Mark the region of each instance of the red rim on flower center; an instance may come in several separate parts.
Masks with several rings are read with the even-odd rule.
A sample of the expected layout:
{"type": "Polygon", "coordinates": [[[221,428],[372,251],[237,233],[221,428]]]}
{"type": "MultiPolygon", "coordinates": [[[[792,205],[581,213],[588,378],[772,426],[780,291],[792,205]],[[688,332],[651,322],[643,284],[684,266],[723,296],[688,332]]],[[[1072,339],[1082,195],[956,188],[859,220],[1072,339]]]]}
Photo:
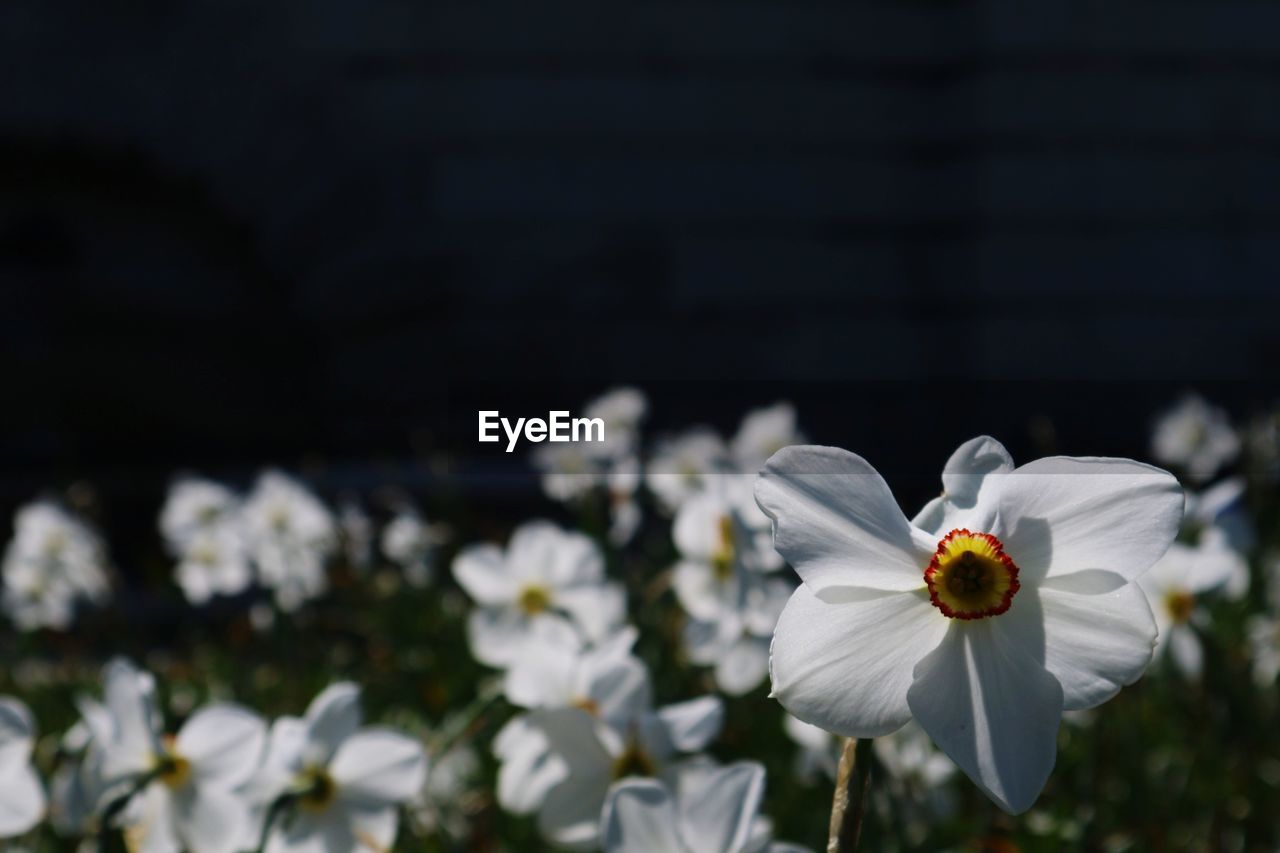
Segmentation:
{"type": "Polygon", "coordinates": [[[932,602],[946,617],[968,620],[998,615],[1008,610],[1014,596],[1020,588],[1018,577],[1019,569],[1005,552],[999,539],[990,533],[975,533],[965,529],[954,529],[941,539],[924,576],[932,602]]]}

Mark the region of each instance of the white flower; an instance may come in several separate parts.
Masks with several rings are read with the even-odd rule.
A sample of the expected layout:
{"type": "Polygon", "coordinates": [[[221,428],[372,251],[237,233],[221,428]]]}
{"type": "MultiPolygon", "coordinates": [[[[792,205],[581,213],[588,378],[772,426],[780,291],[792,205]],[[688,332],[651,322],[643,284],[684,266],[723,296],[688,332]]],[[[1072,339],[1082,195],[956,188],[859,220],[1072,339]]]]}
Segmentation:
{"type": "Polygon", "coordinates": [[[1245,484],[1242,478],[1228,478],[1199,493],[1187,493],[1183,532],[1204,553],[1233,564],[1222,590],[1228,600],[1238,601],[1247,594],[1250,583],[1250,573],[1246,555],[1252,548],[1256,538],[1252,522],[1245,508],[1243,499],[1245,484]]]}
{"type": "Polygon", "coordinates": [[[426,758],[421,743],[393,730],[374,727],[362,728],[359,688],[349,682],[332,685],[314,699],[303,718],[283,717],[273,724],[263,766],[247,788],[264,819],[270,819],[266,849],[270,853],[319,853],[323,851],[390,850],[396,837],[399,806],[409,802],[419,793],[426,775],[426,758]]]}
{"type": "Polygon", "coordinates": [[[127,835],[139,849],[154,853],[192,849],[211,852],[236,850],[248,823],[250,810],[236,790],[253,774],[262,752],[266,731],[264,721],[247,710],[230,704],[211,705],[195,712],[174,737],[163,737],[153,678],[119,658],[109,663],[104,671],[104,692],[109,721],[94,714],[84,718],[90,729],[109,723],[109,729],[95,731],[93,749],[100,750],[104,806],[120,797],[130,798],[123,812],[127,835]]]}
{"type": "Polygon", "coordinates": [[[721,767],[707,761],[690,761],[678,767],[667,784],[653,779],[627,779],[612,786],[601,817],[601,842],[605,853],[745,853],[795,851],[802,848],[770,843],[768,825],[757,816],[764,792],[765,774],[761,764],[745,761],[721,767]]]}
{"type": "Polygon", "coordinates": [[[902,825],[909,844],[920,846],[932,825],[954,813],[957,804],[954,790],[947,784],[957,771],[953,762],[934,746],[923,729],[912,721],[896,732],[873,740],[873,751],[889,777],[887,785],[879,786],[879,793],[889,793],[889,803],[882,799],[876,803],[902,825]]]}
{"type": "Polygon", "coordinates": [[[475,750],[465,743],[459,742],[449,747],[442,753],[428,755],[429,770],[423,784],[408,809],[419,834],[431,834],[442,830],[455,837],[463,837],[467,829],[467,806],[479,793],[474,787],[481,765],[475,750]]]}
{"type": "Polygon", "coordinates": [[[1252,671],[1255,682],[1260,689],[1271,689],[1280,673],[1280,622],[1268,616],[1255,615],[1246,622],[1246,630],[1252,661],[1252,671]]]}
{"type": "Polygon", "coordinates": [[[730,444],[730,453],[734,463],[742,473],[754,476],[771,455],[784,447],[801,443],[806,439],[796,426],[796,409],[789,403],[781,402],[772,406],[752,411],[746,415],[730,444]]]}
{"type": "Polygon", "coordinates": [[[159,519],[160,530],[172,554],[181,555],[194,540],[210,532],[234,527],[239,523],[240,500],[230,489],[214,481],[189,477],[177,480],[171,486],[159,519]]]}
{"type": "Polygon", "coordinates": [[[839,758],[842,746],[841,738],[817,726],[805,722],[789,714],[784,714],[784,729],[788,735],[800,748],[796,756],[795,765],[796,775],[809,784],[820,773],[833,780],[836,778],[839,758]]]}
{"type": "Polygon", "coordinates": [[[931,531],[909,524],[880,475],[864,459],[840,449],[808,446],[783,449],[768,461],[756,485],[757,500],[775,522],[775,545],[804,581],[787,605],[776,627],[771,663],[774,694],[790,713],[827,730],[854,738],[887,735],[914,717],[937,744],[1001,807],[1017,814],[1035,801],[1054,763],[1061,711],[1096,706],[1139,677],[1150,660],[1156,629],[1142,592],[1130,582],[1160,558],[1177,533],[1184,501],[1176,480],[1164,471],[1129,460],[1053,457],[1015,468],[998,442],[984,436],[956,450],[944,473],[946,506],[929,508],[928,519],[946,519],[931,531]]]}
{"type": "Polygon", "coordinates": [[[29,709],[15,698],[0,696],[0,838],[10,838],[24,834],[36,826],[43,817],[46,803],[44,789],[30,761],[35,741],[35,725],[29,709]]]}
{"type": "Polygon", "coordinates": [[[373,562],[374,527],[373,521],[356,498],[347,498],[340,503],[337,522],[341,533],[344,555],[350,566],[358,571],[366,571],[373,562]]]}
{"type": "Polygon", "coordinates": [[[433,573],[433,559],[437,545],[441,540],[441,533],[411,508],[402,508],[384,528],[381,539],[382,552],[390,560],[401,568],[407,581],[412,586],[420,588],[429,584],[433,573]]]}
{"type": "Polygon", "coordinates": [[[688,499],[678,510],[672,535],[683,558],[674,568],[673,585],[678,599],[690,618],[684,633],[686,650],[694,663],[714,666],[717,685],[730,695],[742,695],[757,685],[767,676],[769,646],[774,626],[791,591],[791,584],[779,579],[765,579],[762,574],[782,567],[783,559],[773,548],[768,519],[755,504],[750,491],[752,479],[743,475],[728,474],[712,477],[705,491],[688,499]]]}
{"type": "Polygon", "coordinates": [[[15,516],[15,533],[5,552],[3,570],[5,610],[22,631],[47,627],[62,630],[71,625],[77,602],[103,603],[109,595],[104,548],[100,539],[86,524],[52,502],[40,501],[22,507],[15,516]]]}
{"type": "Polygon", "coordinates": [[[104,741],[110,739],[113,728],[112,718],[105,705],[87,697],[78,697],[76,704],[82,718],[64,733],[60,746],[65,758],[56,769],[50,781],[50,816],[52,825],[59,834],[67,836],[85,836],[96,830],[96,818],[99,804],[102,799],[104,779],[101,770],[102,750],[95,742],[95,736],[100,736],[104,741]]]}
{"type": "Polygon", "coordinates": [[[1193,482],[1207,481],[1225,464],[1233,460],[1239,453],[1241,442],[1225,411],[1210,404],[1197,394],[1188,394],[1157,419],[1152,438],[1152,453],[1158,461],[1183,469],[1193,482]]]}
{"type": "Polygon", "coordinates": [[[546,444],[536,449],[532,455],[533,463],[542,473],[541,483],[544,493],[554,501],[567,502],[581,498],[605,482],[606,475],[604,461],[589,442],[567,442],[569,443],[546,444]]]}
{"type": "Polygon", "coordinates": [[[524,524],[513,533],[505,552],[493,544],[472,545],[459,552],[452,566],[454,577],[477,604],[468,619],[468,636],[473,655],[481,662],[497,667],[506,667],[529,640],[542,635],[572,645],[582,638],[592,642],[604,638],[622,622],[625,614],[625,594],[621,586],[604,581],[604,559],[598,547],[587,536],[564,531],[549,522],[537,521],[524,524]]]}
{"type": "Polygon", "coordinates": [[[580,441],[558,444],[548,444],[537,449],[533,455],[534,464],[542,471],[542,485],[545,493],[554,500],[564,502],[580,498],[609,481],[610,470],[617,461],[634,455],[639,443],[639,424],[647,410],[647,402],[642,392],[632,388],[621,388],[612,390],[584,407],[581,417],[603,421],[603,441],[580,441]]]}
{"type": "Polygon", "coordinates": [[[674,512],[689,498],[703,491],[711,474],[729,472],[728,450],[720,436],[708,427],[696,427],[679,436],[667,439],[659,443],[648,465],[645,476],[646,485],[668,512],[674,512]]]}
{"type": "Polygon", "coordinates": [[[598,453],[613,458],[631,454],[639,443],[639,426],[647,412],[648,404],[644,393],[632,387],[620,387],[607,392],[583,408],[582,417],[589,419],[601,419],[604,423],[604,441],[587,445],[598,449],[598,453]]]}
{"type": "Polygon", "coordinates": [[[1192,679],[1198,678],[1202,668],[1202,647],[1191,625],[1194,620],[1204,625],[1207,616],[1197,605],[1197,596],[1225,585],[1237,575],[1242,561],[1234,551],[1214,544],[1193,547],[1175,542],[1160,560],[1137,581],[1147,597],[1159,631],[1155,653],[1157,659],[1167,648],[1184,675],[1192,679]]]}
{"type": "Polygon", "coordinates": [[[282,610],[294,611],[305,601],[322,595],[328,588],[326,564],[334,552],[337,541],[336,525],[331,513],[313,494],[297,481],[279,472],[269,471],[260,476],[242,511],[249,552],[257,570],[260,583],[274,591],[277,603],[282,610]]]}
{"type": "Polygon", "coordinates": [[[610,524],[608,535],[609,541],[616,546],[624,545],[632,539],[639,527],[642,520],[642,515],[639,503],[636,499],[642,477],[640,462],[637,456],[629,455],[615,460],[607,474],[606,481],[609,502],[610,524]]]}

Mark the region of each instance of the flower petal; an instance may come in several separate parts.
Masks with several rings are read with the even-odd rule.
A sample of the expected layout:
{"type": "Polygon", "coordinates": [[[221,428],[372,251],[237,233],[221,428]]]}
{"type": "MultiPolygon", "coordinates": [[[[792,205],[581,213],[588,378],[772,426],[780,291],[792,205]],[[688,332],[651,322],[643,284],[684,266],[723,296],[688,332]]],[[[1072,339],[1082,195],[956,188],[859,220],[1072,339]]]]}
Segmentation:
{"type": "Polygon", "coordinates": [[[345,740],[334,755],[329,770],[344,802],[354,803],[368,807],[382,807],[405,802],[414,796],[422,786],[426,773],[426,757],[422,744],[416,740],[393,730],[380,728],[366,728],[345,740]]]}
{"type": "Polygon", "coordinates": [[[792,715],[832,732],[855,737],[874,737],[894,731],[910,718],[906,694],[912,682],[912,668],[941,642],[951,621],[942,615],[922,592],[901,593],[845,603],[826,603],[817,598],[807,585],[801,585],[792,596],[778,623],[774,637],[770,666],[774,694],[792,715]]]}
{"type": "Polygon", "coordinates": [[[241,798],[227,791],[215,789],[188,787],[172,796],[172,810],[174,828],[186,849],[212,853],[235,853],[246,836],[246,825],[249,820],[248,807],[241,798]]]}
{"type": "Polygon", "coordinates": [[[689,851],[740,851],[750,835],[764,793],[765,775],[763,766],[756,762],[742,761],[723,767],[716,767],[707,763],[692,762],[679,770],[677,776],[677,808],[681,837],[689,851]]]}
{"type": "Polygon", "coordinates": [[[724,705],[718,696],[704,696],[699,698],[661,707],[656,713],[666,732],[666,739],[674,749],[683,752],[694,752],[702,749],[718,735],[723,724],[724,705]]]}
{"type": "Polygon", "coordinates": [[[1124,686],[1131,684],[1141,677],[1151,660],[1157,629],[1145,596],[1136,584],[1126,584],[1112,591],[1099,594],[1082,594],[1047,588],[1040,589],[1038,601],[1030,588],[1021,592],[1007,613],[993,620],[993,627],[1013,634],[1012,639],[1044,665],[1063,687],[1064,710],[1080,710],[1095,707],[1110,699],[1124,686]]]}
{"type": "Polygon", "coordinates": [[[550,751],[550,741],[542,729],[531,722],[528,714],[522,714],[507,722],[495,737],[492,749],[501,762],[497,783],[497,800],[505,810],[520,815],[530,814],[542,806],[548,792],[568,776],[568,766],[564,760],[550,751]]]}
{"type": "Polygon", "coordinates": [[[247,780],[258,766],[266,741],[266,725],[262,719],[246,709],[234,705],[220,704],[206,707],[196,712],[183,726],[176,739],[176,748],[179,754],[191,762],[194,771],[201,784],[232,788],[247,780]]]}
{"type": "Polygon", "coordinates": [[[743,635],[730,646],[716,664],[715,675],[717,686],[726,693],[732,696],[741,696],[750,692],[764,681],[768,674],[769,664],[769,641],[762,637],[755,637],[743,635]]]}
{"type": "Polygon", "coordinates": [[[609,791],[601,816],[601,843],[605,853],[687,853],[676,831],[677,821],[675,806],[667,786],[652,779],[629,778],[616,783],[609,791]]]}
{"type": "MultiPolygon", "coordinates": [[[[937,535],[964,524],[958,520],[959,516],[983,503],[980,499],[983,491],[991,485],[991,476],[1006,474],[1014,469],[1013,460],[1001,443],[988,436],[980,436],[966,442],[954,451],[944,467],[942,478],[944,494],[929,502],[912,521],[913,525],[937,535]]],[[[985,529],[988,525],[974,520],[975,529],[985,529]]]]}
{"type": "Polygon", "coordinates": [[[24,834],[36,826],[43,819],[46,803],[44,790],[33,768],[25,763],[4,769],[5,777],[0,786],[0,838],[12,837],[24,834]]]}
{"type": "Polygon", "coordinates": [[[362,713],[360,705],[360,688],[352,682],[340,682],[329,686],[311,702],[306,713],[308,759],[326,765],[344,741],[355,733],[362,721],[362,713]]]}
{"type": "Polygon", "coordinates": [[[939,747],[1004,810],[1017,815],[1036,802],[1056,759],[1056,736],[1063,708],[1063,688],[1044,667],[985,620],[969,624],[954,621],[944,641],[915,666],[915,680],[907,693],[911,713],[939,747]]]}
{"type": "Polygon", "coordinates": [[[1086,570],[1105,570],[1132,580],[1152,566],[1165,552],[1176,536],[1183,512],[1183,493],[1175,478],[1159,468],[1123,459],[1048,457],[1025,465],[998,479],[998,491],[993,497],[998,511],[995,534],[1003,541],[1006,551],[1019,566],[1024,583],[1086,570]]]}
{"type": "Polygon", "coordinates": [[[798,446],[781,449],[765,464],[755,485],[756,498],[762,510],[774,520],[775,548],[796,570],[810,588],[819,593],[830,587],[862,587],[900,592],[919,588],[934,545],[928,535],[911,527],[881,476],[862,458],[834,447],[798,446]]]}
{"type": "Polygon", "coordinates": [[[502,550],[494,544],[487,543],[468,546],[461,550],[452,562],[452,572],[456,581],[477,604],[493,606],[504,604],[514,600],[518,592],[518,583],[508,573],[502,550]]]}

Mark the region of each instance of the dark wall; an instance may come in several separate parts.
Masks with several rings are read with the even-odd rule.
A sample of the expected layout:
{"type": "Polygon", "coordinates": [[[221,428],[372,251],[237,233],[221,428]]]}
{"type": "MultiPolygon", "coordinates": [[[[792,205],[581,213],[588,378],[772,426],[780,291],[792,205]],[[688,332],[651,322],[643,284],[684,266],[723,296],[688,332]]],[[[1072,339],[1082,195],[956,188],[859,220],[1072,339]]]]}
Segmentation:
{"type": "Polygon", "coordinates": [[[6,1],[0,8],[0,341],[8,402],[0,439],[5,501],[76,475],[155,484],[177,465],[225,471],[318,458],[358,468],[442,451],[474,457],[474,408],[485,402],[531,414],[628,380],[650,388],[659,426],[707,420],[729,429],[747,406],[793,397],[816,438],[874,449],[893,464],[909,465],[923,446],[930,466],[971,429],[990,429],[1026,446],[1056,442],[1073,452],[1141,450],[1150,412],[1186,386],[1203,386],[1241,412],[1276,398],[1280,293],[1280,6],[1257,2],[805,2],[579,2],[370,0],[6,1]],[[1044,440],[1042,415],[1057,425],[1057,439],[1044,440]]]}

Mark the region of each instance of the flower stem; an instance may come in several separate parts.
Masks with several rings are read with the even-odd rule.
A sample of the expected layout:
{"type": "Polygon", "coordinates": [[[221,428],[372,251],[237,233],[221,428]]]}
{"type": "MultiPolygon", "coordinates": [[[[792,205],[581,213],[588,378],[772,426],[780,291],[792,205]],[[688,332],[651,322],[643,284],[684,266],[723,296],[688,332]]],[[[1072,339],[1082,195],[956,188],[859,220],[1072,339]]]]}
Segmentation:
{"type": "Polygon", "coordinates": [[[871,738],[845,738],[839,761],[829,829],[828,853],[852,853],[858,847],[870,784],[871,738]]]}

